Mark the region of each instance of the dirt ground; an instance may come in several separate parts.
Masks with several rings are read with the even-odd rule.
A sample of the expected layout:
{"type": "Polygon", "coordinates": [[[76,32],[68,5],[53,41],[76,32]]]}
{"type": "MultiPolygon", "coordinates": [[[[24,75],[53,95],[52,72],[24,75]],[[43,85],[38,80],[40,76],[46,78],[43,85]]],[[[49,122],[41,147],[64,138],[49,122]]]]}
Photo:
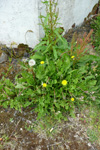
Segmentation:
{"type": "Polygon", "coordinates": [[[63,121],[60,123],[53,122],[51,126],[46,126],[45,122],[41,121],[36,121],[36,114],[28,109],[23,110],[22,113],[19,112],[12,109],[8,109],[0,108],[0,150],[100,150],[100,146],[98,141],[95,141],[89,140],[89,137],[87,133],[88,128],[89,128],[87,123],[86,122],[86,116],[88,109],[84,110],[84,112],[85,113],[76,111],[76,117],[74,118],[68,117],[68,121],[65,122],[63,121]],[[41,126],[40,128],[40,124],[44,125],[45,127],[43,130],[41,126]]]}

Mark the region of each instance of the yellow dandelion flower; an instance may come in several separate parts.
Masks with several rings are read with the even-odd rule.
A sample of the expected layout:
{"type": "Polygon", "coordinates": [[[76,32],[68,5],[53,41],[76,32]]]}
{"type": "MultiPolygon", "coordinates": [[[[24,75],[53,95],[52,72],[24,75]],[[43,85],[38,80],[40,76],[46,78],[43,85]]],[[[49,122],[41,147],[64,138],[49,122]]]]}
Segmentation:
{"type": "Polygon", "coordinates": [[[41,61],[40,64],[44,64],[44,61],[41,61]]]}
{"type": "Polygon", "coordinates": [[[72,60],[75,56],[71,56],[72,60]]]}
{"type": "Polygon", "coordinates": [[[71,101],[74,101],[74,98],[71,98],[71,101]]]}
{"type": "Polygon", "coordinates": [[[65,80],[63,80],[62,83],[62,85],[67,85],[67,81],[65,80]]]}
{"type": "Polygon", "coordinates": [[[48,85],[45,83],[43,83],[42,86],[45,87],[48,85]]]}

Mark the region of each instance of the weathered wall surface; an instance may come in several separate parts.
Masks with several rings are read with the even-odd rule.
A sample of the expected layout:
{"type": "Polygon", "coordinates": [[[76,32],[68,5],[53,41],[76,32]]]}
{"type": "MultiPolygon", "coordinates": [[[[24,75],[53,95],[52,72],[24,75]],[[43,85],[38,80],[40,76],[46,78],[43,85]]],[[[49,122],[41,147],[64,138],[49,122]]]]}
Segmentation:
{"type": "MultiPolygon", "coordinates": [[[[40,38],[44,36],[43,31],[41,27],[37,24],[41,21],[38,18],[40,12],[45,13],[45,9],[41,3],[41,0],[0,0],[0,41],[2,44],[6,44],[9,47],[12,42],[18,43],[17,44],[21,43],[25,43],[29,45],[31,47],[33,47],[38,43],[40,38]]],[[[74,23],[77,25],[81,24],[86,16],[90,13],[93,7],[98,1],[99,0],[58,0],[59,4],[58,6],[59,8],[59,13],[60,21],[66,32],[74,23]]]]}
{"type": "Polygon", "coordinates": [[[39,34],[38,17],[38,0],[0,0],[0,42],[4,44],[7,44],[9,47],[12,42],[16,42],[17,44],[22,43],[26,43],[32,47],[34,47],[39,41],[39,34]]]}
{"type": "Polygon", "coordinates": [[[63,0],[59,0],[59,13],[60,21],[62,24],[65,30],[68,30],[75,22],[75,25],[80,25],[84,20],[84,18],[88,16],[88,15],[92,10],[95,4],[98,3],[98,0],[64,0],[64,2],[61,1],[63,0]]]}

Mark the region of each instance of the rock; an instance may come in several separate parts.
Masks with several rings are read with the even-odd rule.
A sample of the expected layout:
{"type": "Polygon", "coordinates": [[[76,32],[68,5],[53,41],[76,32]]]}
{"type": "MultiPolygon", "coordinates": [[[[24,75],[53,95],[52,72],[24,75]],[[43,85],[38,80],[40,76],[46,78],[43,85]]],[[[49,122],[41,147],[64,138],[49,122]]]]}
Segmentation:
{"type": "Polygon", "coordinates": [[[1,56],[0,57],[0,63],[6,62],[8,57],[6,53],[2,52],[1,56]]]}

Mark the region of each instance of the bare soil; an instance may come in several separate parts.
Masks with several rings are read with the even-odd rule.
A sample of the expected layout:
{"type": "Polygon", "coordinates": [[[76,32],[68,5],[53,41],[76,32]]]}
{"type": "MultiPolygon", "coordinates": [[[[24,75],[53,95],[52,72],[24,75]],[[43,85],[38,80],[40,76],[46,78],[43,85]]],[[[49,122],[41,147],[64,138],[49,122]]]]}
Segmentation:
{"type": "Polygon", "coordinates": [[[36,115],[33,110],[31,113],[30,109],[26,109],[22,111],[22,113],[12,109],[5,109],[1,107],[0,110],[0,150],[53,150],[100,150],[100,146],[98,142],[99,141],[96,141],[92,143],[89,139],[88,135],[87,134],[88,125],[86,122],[86,118],[85,113],[87,113],[86,109],[84,115],[82,112],[76,113],[76,117],[74,118],[68,117],[68,121],[64,122],[63,120],[61,123],[53,123],[53,126],[49,127],[45,127],[44,129],[41,129],[40,124],[40,122],[45,125],[46,124],[41,121],[36,121],[36,115]],[[34,124],[33,128],[28,129],[29,125],[31,125],[34,124]],[[5,139],[8,137],[8,140],[5,139]],[[27,128],[26,126],[27,123],[27,128]]]}

